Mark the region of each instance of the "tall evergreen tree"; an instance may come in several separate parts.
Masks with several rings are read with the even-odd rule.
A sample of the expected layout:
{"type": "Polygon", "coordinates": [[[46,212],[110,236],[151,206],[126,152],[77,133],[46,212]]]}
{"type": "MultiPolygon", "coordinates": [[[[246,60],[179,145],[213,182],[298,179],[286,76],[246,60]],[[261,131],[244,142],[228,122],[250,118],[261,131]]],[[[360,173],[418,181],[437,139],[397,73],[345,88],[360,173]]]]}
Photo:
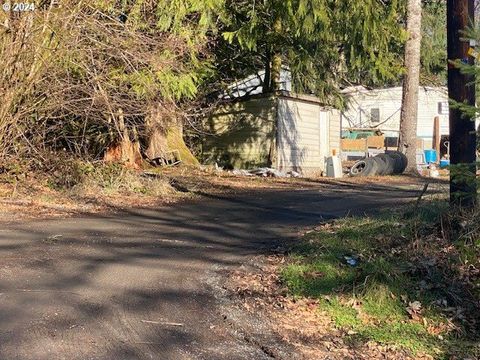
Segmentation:
{"type": "MultiPolygon", "coordinates": [[[[339,86],[361,81],[369,85],[394,82],[401,71],[402,64],[397,55],[404,39],[404,33],[399,22],[401,18],[401,5],[398,1],[362,0],[345,1],[335,0],[266,0],[240,1],[226,0],[226,28],[224,32],[225,39],[231,43],[236,43],[254,59],[261,58],[270,84],[274,84],[278,73],[278,68],[282,63],[292,70],[294,88],[299,91],[316,94],[325,100],[332,100],[332,95],[338,92],[339,86]]],[[[267,83],[265,88],[271,89],[267,83]]]]}
{"type": "Polygon", "coordinates": [[[406,72],[403,82],[403,90],[401,116],[400,125],[399,150],[407,156],[408,164],[405,171],[411,173],[417,173],[417,165],[416,154],[418,103],[418,98],[420,74],[420,58],[422,33],[421,29],[422,11],[422,5],[421,0],[408,0],[407,13],[407,26],[408,38],[405,49],[405,64],[406,72]]]}
{"type": "Polygon", "coordinates": [[[429,0],[423,2],[422,21],[421,67],[420,84],[427,86],[442,86],[446,85],[447,75],[447,69],[445,65],[447,58],[447,45],[446,20],[446,2],[443,0],[429,0]]]}

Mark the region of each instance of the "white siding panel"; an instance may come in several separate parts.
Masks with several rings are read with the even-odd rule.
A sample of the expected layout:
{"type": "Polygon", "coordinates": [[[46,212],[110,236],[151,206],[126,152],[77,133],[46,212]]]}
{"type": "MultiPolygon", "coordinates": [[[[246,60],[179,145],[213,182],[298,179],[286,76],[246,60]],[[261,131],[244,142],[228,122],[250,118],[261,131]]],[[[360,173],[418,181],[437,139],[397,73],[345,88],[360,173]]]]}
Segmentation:
{"type": "Polygon", "coordinates": [[[278,118],[277,153],[277,165],[279,169],[286,171],[293,170],[305,173],[317,172],[324,170],[325,164],[325,157],[329,152],[329,136],[330,132],[328,120],[328,112],[317,103],[302,101],[297,99],[285,98],[279,99],[278,118]]]}
{"type": "MultiPolygon", "coordinates": [[[[300,122],[296,124],[295,129],[295,130],[299,131],[303,134],[304,133],[308,133],[309,131],[314,132],[319,130],[320,128],[320,124],[318,123],[313,123],[309,121],[310,122],[300,122]]],[[[316,116],[309,117],[308,118],[313,120],[318,118],[319,114],[318,113],[314,115],[316,116]]],[[[297,115],[303,119],[307,118],[307,117],[303,116],[301,113],[297,115]]]]}
{"type": "Polygon", "coordinates": [[[341,115],[340,111],[336,110],[329,110],[330,131],[329,138],[330,141],[329,148],[331,154],[334,150],[338,156],[340,153],[341,143],[340,138],[341,140],[341,115]]]}

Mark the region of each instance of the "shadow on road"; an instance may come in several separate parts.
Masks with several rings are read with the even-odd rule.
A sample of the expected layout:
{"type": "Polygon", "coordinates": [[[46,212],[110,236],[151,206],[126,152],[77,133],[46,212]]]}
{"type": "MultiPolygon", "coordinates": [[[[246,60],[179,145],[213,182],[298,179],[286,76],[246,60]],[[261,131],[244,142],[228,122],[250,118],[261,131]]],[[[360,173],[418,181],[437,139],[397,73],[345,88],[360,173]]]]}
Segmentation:
{"type": "Polygon", "coordinates": [[[225,328],[224,317],[210,288],[205,285],[204,277],[213,266],[237,267],[250,256],[267,253],[280,246],[297,233],[298,229],[337,217],[381,210],[418,197],[419,190],[382,185],[369,188],[355,185],[313,184],[298,190],[292,182],[292,188],[277,190],[253,190],[232,196],[219,197],[206,194],[199,201],[154,209],[134,209],[103,217],[87,216],[62,220],[49,220],[15,224],[0,231],[0,289],[2,300],[0,311],[0,358],[9,359],[152,359],[188,359],[193,358],[228,359],[264,358],[265,354],[250,344],[243,343],[225,328]]]}

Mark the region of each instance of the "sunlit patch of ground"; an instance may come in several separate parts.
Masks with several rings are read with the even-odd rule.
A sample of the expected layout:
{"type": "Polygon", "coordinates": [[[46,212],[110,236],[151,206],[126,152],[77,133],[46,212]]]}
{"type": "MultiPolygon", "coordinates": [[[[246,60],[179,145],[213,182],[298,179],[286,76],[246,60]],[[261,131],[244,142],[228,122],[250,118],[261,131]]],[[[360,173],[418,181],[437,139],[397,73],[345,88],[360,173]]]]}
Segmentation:
{"type": "MultiPolygon", "coordinates": [[[[383,185],[420,189],[426,181],[424,178],[415,178],[404,176],[330,179],[321,177],[303,178],[284,178],[236,176],[227,171],[220,171],[210,168],[201,169],[188,167],[156,168],[144,171],[123,170],[116,166],[103,165],[98,167],[87,167],[88,171],[78,182],[70,186],[62,185],[64,178],[71,175],[32,173],[25,175],[0,174],[0,221],[13,221],[32,218],[63,217],[81,213],[94,213],[112,211],[124,208],[158,206],[208,195],[223,195],[240,193],[253,189],[257,190],[268,189],[292,189],[296,190],[336,186],[347,191],[349,186],[354,185],[367,187],[383,185]]],[[[438,190],[444,187],[448,189],[444,183],[436,181],[430,188],[438,190]]]]}
{"type": "Polygon", "coordinates": [[[345,218],[319,226],[305,233],[300,243],[292,248],[286,256],[274,256],[258,260],[256,268],[245,268],[232,274],[228,287],[245,309],[254,313],[261,313],[274,321],[278,331],[286,341],[296,346],[307,359],[476,359],[480,357],[479,339],[480,279],[479,244],[465,238],[452,242],[442,236],[442,226],[438,222],[444,214],[447,204],[440,202],[428,202],[424,206],[378,216],[345,218]]]}

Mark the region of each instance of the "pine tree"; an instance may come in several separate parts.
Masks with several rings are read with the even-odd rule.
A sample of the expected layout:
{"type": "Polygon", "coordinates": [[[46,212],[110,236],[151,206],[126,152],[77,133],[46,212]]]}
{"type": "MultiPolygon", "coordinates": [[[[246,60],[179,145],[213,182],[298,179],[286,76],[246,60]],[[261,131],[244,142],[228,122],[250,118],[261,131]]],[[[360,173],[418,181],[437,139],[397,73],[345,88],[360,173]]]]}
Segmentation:
{"type": "Polygon", "coordinates": [[[330,1],[326,0],[271,0],[239,1],[227,0],[224,37],[229,43],[236,43],[257,63],[263,63],[270,83],[275,82],[280,62],[289,67],[292,72],[294,89],[300,92],[313,93],[326,100],[333,100],[337,94],[340,86],[361,81],[369,85],[391,82],[395,81],[401,71],[402,65],[398,58],[398,52],[404,39],[404,33],[399,22],[402,7],[398,1],[385,2],[377,0],[330,1]]]}
{"type": "Polygon", "coordinates": [[[421,67],[420,84],[426,86],[445,86],[447,78],[447,70],[445,63],[447,56],[447,47],[446,20],[446,2],[442,0],[423,1],[422,23],[421,67]]]}

